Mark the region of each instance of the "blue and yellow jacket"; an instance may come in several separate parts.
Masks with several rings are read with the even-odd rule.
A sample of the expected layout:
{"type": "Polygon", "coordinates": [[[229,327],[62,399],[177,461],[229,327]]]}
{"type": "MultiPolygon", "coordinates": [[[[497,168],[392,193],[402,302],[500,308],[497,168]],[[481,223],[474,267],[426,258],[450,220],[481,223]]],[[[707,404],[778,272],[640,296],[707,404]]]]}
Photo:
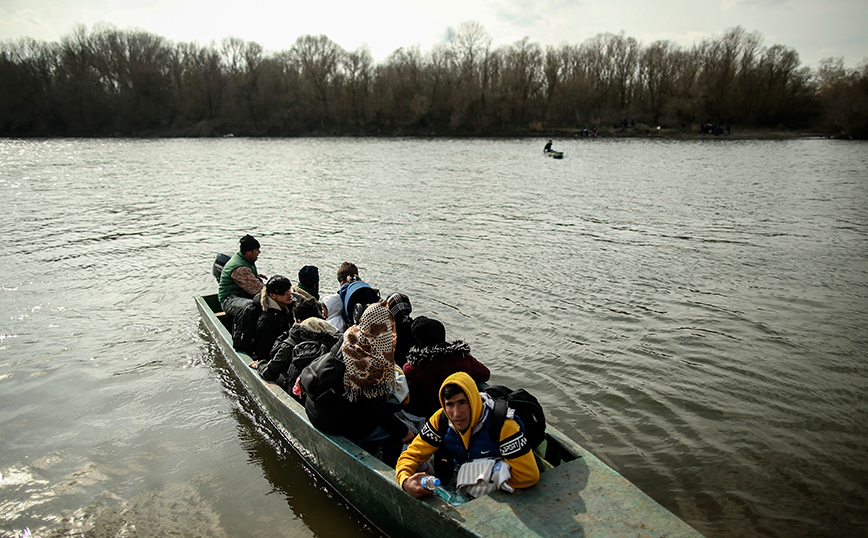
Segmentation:
{"type": "Polygon", "coordinates": [[[458,372],[449,376],[441,385],[439,394],[441,406],[429,419],[423,428],[399,458],[396,467],[396,477],[399,484],[417,472],[419,465],[428,460],[433,453],[442,447],[446,447],[449,454],[458,464],[474,459],[486,457],[502,457],[510,466],[511,477],[507,483],[514,488],[524,488],[535,484],[539,479],[539,470],[532,451],[528,450],[520,423],[512,419],[507,419],[501,430],[499,444],[492,441],[488,430],[491,416],[490,409],[486,410],[475,382],[469,375],[463,372],[458,372]],[[447,384],[457,384],[465,393],[471,406],[471,418],[470,423],[474,425],[462,433],[455,429],[442,408],[444,400],[443,389],[447,384]],[[448,428],[444,427],[441,421],[448,422],[448,428]]]}

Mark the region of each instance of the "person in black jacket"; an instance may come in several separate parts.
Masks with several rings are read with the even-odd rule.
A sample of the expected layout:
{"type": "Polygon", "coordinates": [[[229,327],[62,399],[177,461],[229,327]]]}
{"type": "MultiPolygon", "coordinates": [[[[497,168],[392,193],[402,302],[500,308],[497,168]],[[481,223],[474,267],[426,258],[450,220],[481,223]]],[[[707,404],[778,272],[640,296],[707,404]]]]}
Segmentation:
{"type": "Polygon", "coordinates": [[[403,443],[409,442],[415,435],[411,429],[395,415],[388,405],[387,399],[397,388],[394,359],[395,324],[386,302],[371,304],[361,316],[358,324],[348,328],[341,343],[332,349],[331,354],[343,364],[344,372],[332,390],[337,396],[324,403],[311,394],[305,400],[305,410],[312,424],[319,430],[329,434],[342,435],[372,453],[382,450],[381,460],[394,465],[403,443]]]}
{"type": "Polygon", "coordinates": [[[290,328],[276,339],[271,350],[271,359],[254,362],[249,365],[256,368],[263,379],[276,382],[286,390],[290,391],[300,371],[306,364],[293,367],[294,351],[297,346],[305,342],[316,342],[328,351],[339,341],[341,336],[338,330],[332,325],[319,317],[320,309],[315,300],[294,301],[292,309],[295,322],[290,328]]]}
{"type": "Polygon", "coordinates": [[[269,361],[272,347],[276,339],[289,328],[292,323],[292,317],[290,310],[292,305],[291,284],[289,279],[278,274],[269,279],[261,296],[262,312],[257,320],[255,342],[257,361],[269,361]]]}

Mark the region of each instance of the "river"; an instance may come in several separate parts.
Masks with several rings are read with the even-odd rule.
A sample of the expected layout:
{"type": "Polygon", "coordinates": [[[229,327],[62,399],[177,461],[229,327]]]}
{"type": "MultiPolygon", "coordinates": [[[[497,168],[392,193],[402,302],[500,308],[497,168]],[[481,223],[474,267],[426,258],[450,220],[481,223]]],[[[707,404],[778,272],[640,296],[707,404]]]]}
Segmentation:
{"type": "Polygon", "coordinates": [[[551,423],[708,537],[865,536],[868,528],[868,144],[817,139],[774,141],[555,140],[564,160],[545,159],[539,139],[489,140],[325,138],[273,139],[0,140],[0,194],[3,198],[0,295],[0,536],[107,536],[274,537],[379,536],[371,526],[313,473],[243,395],[197,314],[192,296],[217,290],[210,269],[216,253],[234,251],[242,234],[251,233],[261,241],[260,271],[292,278],[303,265],[319,266],[324,292],[336,290],[335,270],[345,259],[357,263],[363,279],[385,292],[402,291],[412,299],[413,313],[443,320],[449,340],[464,339],[500,384],[528,389],[540,399],[551,423]]]}

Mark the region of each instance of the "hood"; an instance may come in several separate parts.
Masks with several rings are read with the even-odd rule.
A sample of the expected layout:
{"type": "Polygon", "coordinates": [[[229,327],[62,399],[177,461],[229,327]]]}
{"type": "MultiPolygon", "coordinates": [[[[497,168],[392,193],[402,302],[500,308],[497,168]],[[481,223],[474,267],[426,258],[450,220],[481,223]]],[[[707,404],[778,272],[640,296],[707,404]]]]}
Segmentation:
{"type": "Polygon", "coordinates": [[[347,399],[353,403],[360,395],[371,399],[393,393],[396,387],[394,355],[396,335],[393,317],[384,302],[370,305],[361,317],[358,324],[348,328],[343,338],[342,352],[345,366],[344,383],[347,399]]]}
{"type": "Polygon", "coordinates": [[[320,318],[312,317],[304,320],[300,325],[308,328],[312,331],[318,333],[327,333],[336,336],[340,333],[334,326],[325,320],[320,318]]]}
{"type": "Polygon", "coordinates": [[[260,293],[260,303],[262,307],[263,311],[268,310],[281,310],[288,313],[288,309],[284,308],[273,299],[266,293],[260,293]]]}
{"type": "MultiPolygon", "coordinates": [[[[293,340],[293,345],[306,341],[314,341],[323,343],[330,347],[339,339],[340,334],[332,326],[330,331],[322,331],[317,323],[316,327],[311,323],[307,323],[308,319],[300,323],[295,323],[290,327],[288,336],[293,340]]],[[[317,318],[308,318],[312,320],[317,318]]]]}
{"type": "Polygon", "coordinates": [[[326,307],[327,311],[327,317],[330,319],[334,317],[340,316],[342,311],[342,302],[340,296],[337,294],[332,294],[327,296],[323,297],[322,302],[326,307]]]}
{"type": "MultiPolygon", "coordinates": [[[[456,372],[445,379],[441,386],[438,395],[442,409],[444,405],[443,390],[446,385],[455,384],[462,388],[466,395],[470,404],[471,410],[471,414],[470,427],[463,433],[454,428],[450,420],[450,425],[460,436],[465,447],[469,447],[470,438],[477,428],[483,415],[484,409],[483,399],[479,392],[475,381],[466,372],[456,372]]],[[[444,410],[441,415],[448,418],[444,410]]]]}
{"type": "Polygon", "coordinates": [[[312,293],[310,289],[306,287],[299,284],[295,284],[291,286],[291,292],[294,300],[302,301],[305,300],[318,301],[318,294],[312,293]]]}
{"type": "Polygon", "coordinates": [[[439,359],[466,355],[470,353],[470,346],[462,341],[458,340],[451,343],[445,343],[423,348],[415,347],[411,348],[407,355],[407,361],[411,364],[415,366],[428,361],[434,361],[439,359]]]}

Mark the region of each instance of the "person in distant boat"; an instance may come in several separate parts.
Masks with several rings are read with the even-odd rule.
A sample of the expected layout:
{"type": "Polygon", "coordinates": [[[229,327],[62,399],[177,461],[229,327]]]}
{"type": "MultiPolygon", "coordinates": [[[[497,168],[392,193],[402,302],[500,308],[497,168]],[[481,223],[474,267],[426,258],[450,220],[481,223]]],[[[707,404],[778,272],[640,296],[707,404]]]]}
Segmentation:
{"type": "Polygon", "coordinates": [[[283,333],[289,329],[293,321],[291,310],[293,303],[293,298],[291,292],[292,285],[290,280],[283,276],[277,275],[269,279],[261,296],[262,311],[257,321],[255,339],[257,360],[268,361],[271,355],[271,350],[276,339],[283,333]]]}
{"type": "Polygon", "coordinates": [[[318,395],[309,392],[310,386],[304,383],[306,372],[312,371],[313,364],[301,374],[302,386],[307,396],[305,403],[306,414],[314,427],[327,434],[341,435],[372,453],[382,451],[383,461],[393,465],[402,445],[413,439],[414,433],[388,406],[387,400],[397,389],[394,360],[395,327],[393,318],[385,302],[370,305],[362,315],[358,324],[348,328],[339,344],[332,348],[330,355],[319,359],[333,360],[343,366],[343,374],[331,382],[335,385],[318,395]]]}
{"type": "Polygon", "coordinates": [[[407,356],[407,362],[403,367],[411,394],[410,400],[405,408],[405,412],[424,418],[430,417],[440,407],[439,390],[444,380],[452,374],[461,371],[467,373],[477,383],[489,381],[490,370],[470,354],[470,346],[462,341],[447,342],[445,326],[439,321],[421,315],[413,321],[411,328],[418,347],[412,347],[407,356]]]}
{"type": "MultiPolygon", "coordinates": [[[[539,481],[539,470],[533,453],[527,443],[521,423],[508,414],[497,442],[491,439],[489,429],[495,401],[487,393],[480,393],[474,380],[466,372],[458,372],[446,378],[439,389],[440,408],[428,420],[420,432],[400,456],[396,465],[396,479],[403,489],[415,498],[420,498],[433,492],[422,486],[421,482],[426,473],[417,471],[438,449],[444,448],[455,465],[477,464],[464,468],[471,473],[462,472],[462,467],[458,469],[457,485],[477,483],[477,467],[485,469],[492,481],[488,488],[492,491],[496,488],[511,492],[516,488],[527,488],[539,481]]],[[[471,490],[469,495],[478,497],[490,491],[471,490]]],[[[444,482],[450,478],[439,476],[444,482]]]]}
{"type": "Polygon", "coordinates": [[[399,367],[403,367],[406,362],[409,351],[415,345],[416,341],[413,335],[412,328],[413,319],[410,315],[412,311],[412,306],[408,296],[402,293],[395,292],[389,295],[386,300],[389,309],[395,320],[397,334],[395,352],[395,364],[399,367]]]}
{"type": "Polygon", "coordinates": [[[248,305],[252,303],[252,298],[262,291],[266,276],[258,273],[255,263],[258,259],[260,252],[260,244],[253,236],[246,235],[241,238],[239,251],[235,253],[225,265],[221,274],[218,290],[218,299],[225,313],[233,319],[240,312],[248,305]]]}
{"type": "Polygon", "coordinates": [[[317,267],[308,265],[301,268],[298,273],[298,283],[292,287],[293,298],[298,301],[308,300],[312,300],[319,303],[319,275],[317,267]]]}
{"type": "Polygon", "coordinates": [[[549,140],[545,146],[544,149],[544,153],[551,152],[552,150],[552,140],[549,140]]]}

